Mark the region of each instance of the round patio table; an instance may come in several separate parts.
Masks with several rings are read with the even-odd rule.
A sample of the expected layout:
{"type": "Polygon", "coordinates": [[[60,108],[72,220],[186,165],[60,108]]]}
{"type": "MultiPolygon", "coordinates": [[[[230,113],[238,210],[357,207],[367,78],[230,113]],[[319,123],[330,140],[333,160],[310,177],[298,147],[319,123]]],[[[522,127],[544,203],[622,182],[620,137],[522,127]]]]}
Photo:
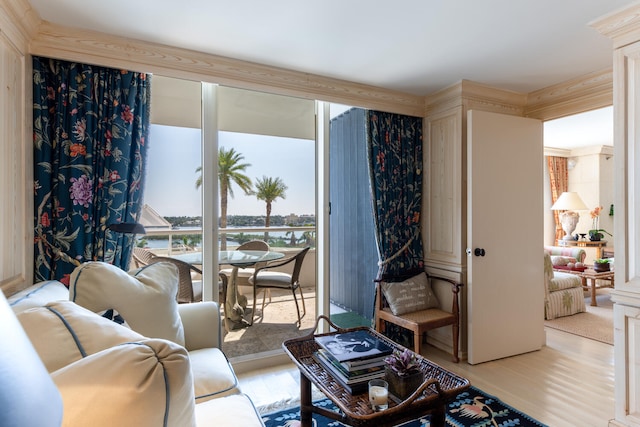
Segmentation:
{"type": "MultiPolygon", "coordinates": [[[[226,298],[223,308],[225,319],[225,325],[228,330],[228,323],[231,322],[235,325],[249,326],[250,324],[244,317],[247,304],[246,297],[240,294],[236,283],[238,268],[255,266],[258,263],[264,263],[282,258],[284,254],[280,252],[255,250],[225,250],[219,252],[218,264],[223,265],[230,265],[233,267],[231,276],[228,281],[226,298]],[[227,307],[233,308],[227,311],[227,307]]],[[[202,265],[202,251],[190,252],[172,256],[175,258],[193,265],[202,265]]]]}

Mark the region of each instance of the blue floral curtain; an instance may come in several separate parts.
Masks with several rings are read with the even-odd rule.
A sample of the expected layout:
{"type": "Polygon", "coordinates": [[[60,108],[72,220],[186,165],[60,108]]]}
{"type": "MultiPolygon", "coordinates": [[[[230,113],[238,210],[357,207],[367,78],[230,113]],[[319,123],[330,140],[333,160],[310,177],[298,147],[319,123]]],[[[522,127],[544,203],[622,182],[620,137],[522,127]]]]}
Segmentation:
{"type": "Polygon", "coordinates": [[[146,141],[149,126],[150,76],[146,74],[38,57],[33,57],[33,103],[35,219],[35,281],[56,279],[68,284],[68,276],[76,266],[61,256],[60,250],[76,262],[95,260],[109,262],[127,270],[134,241],[133,236],[109,231],[107,226],[121,222],[136,222],[141,210],[143,171],[146,155],[146,141]]]}
{"type": "Polygon", "coordinates": [[[370,180],[373,203],[376,238],[379,255],[379,267],[378,278],[400,276],[423,266],[423,250],[420,221],[422,196],[422,119],[414,117],[375,111],[369,111],[367,121],[368,158],[370,170],[370,180]]]}

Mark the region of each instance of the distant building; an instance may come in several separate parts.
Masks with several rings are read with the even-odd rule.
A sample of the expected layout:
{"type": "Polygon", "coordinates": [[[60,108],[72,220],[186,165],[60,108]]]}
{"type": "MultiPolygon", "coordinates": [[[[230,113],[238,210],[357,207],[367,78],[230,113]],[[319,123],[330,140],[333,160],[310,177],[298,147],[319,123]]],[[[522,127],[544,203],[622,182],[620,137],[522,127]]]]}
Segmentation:
{"type": "Polygon", "coordinates": [[[148,231],[157,230],[168,230],[172,229],[172,225],[163,217],[159,214],[152,208],[149,205],[145,204],[142,209],[141,214],[139,221],[148,231]]]}

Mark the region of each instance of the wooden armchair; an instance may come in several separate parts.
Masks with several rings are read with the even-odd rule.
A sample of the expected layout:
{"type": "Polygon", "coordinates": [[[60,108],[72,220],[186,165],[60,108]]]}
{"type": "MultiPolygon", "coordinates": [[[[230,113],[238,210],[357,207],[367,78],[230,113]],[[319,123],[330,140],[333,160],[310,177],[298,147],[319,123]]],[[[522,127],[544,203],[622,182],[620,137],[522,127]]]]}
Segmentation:
{"type": "Polygon", "coordinates": [[[422,340],[426,340],[426,331],[450,325],[452,326],[453,344],[453,362],[459,362],[458,350],[459,344],[459,291],[463,285],[447,278],[428,275],[424,272],[420,271],[400,277],[376,280],[375,326],[378,332],[385,333],[385,321],[413,332],[413,351],[420,354],[422,340]],[[446,311],[441,308],[431,288],[431,284],[435,279],[450,283],[453,296],[451,311],[446,311]]]}

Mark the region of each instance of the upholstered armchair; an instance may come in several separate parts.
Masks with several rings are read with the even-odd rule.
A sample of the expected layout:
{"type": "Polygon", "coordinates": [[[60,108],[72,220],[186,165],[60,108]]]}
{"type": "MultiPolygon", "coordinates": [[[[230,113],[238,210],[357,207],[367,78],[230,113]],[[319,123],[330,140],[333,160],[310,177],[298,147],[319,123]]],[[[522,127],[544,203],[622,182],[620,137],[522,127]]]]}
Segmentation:
{"type": "Polygon", "coordinates": [[[545,299],[545,319],[549,320],[586,311],[581,277],[577,274],[555,271],[552,263],[550,254],[546,251],[544,253],[544,279],[545,299]]]}

